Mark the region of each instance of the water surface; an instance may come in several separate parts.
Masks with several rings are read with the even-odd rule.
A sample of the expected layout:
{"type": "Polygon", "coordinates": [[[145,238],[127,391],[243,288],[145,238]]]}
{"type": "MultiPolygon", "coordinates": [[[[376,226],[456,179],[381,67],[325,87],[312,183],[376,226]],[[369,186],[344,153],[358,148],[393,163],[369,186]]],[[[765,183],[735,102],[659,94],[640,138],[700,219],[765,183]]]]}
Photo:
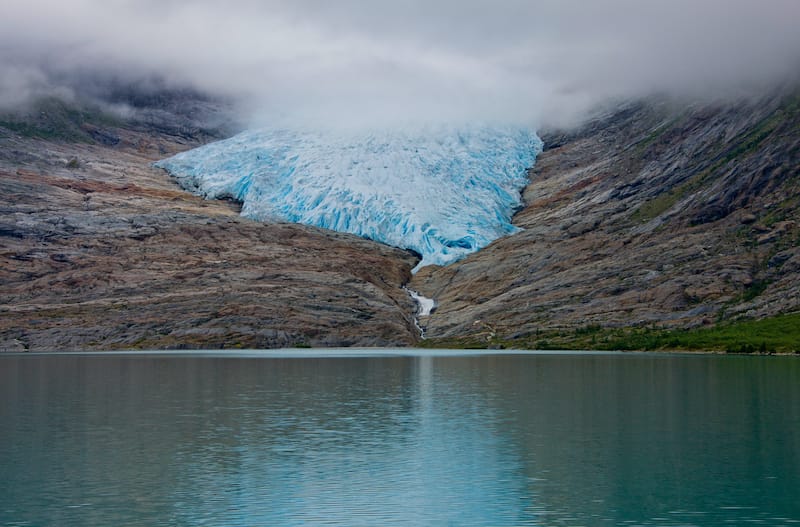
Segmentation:
{"type": "Polygon", "coordinates": [[[401,351],[351,352],[335,357],[311,351],[296,359],[287,351],[268,354],[54,355],[0,356],[0,525],[365,525],[475,526],[640,525],[702,526],[747,524],[788,525],[800,523],[800,363],[794,358],[606,354],[412,355],[401,351]]]}

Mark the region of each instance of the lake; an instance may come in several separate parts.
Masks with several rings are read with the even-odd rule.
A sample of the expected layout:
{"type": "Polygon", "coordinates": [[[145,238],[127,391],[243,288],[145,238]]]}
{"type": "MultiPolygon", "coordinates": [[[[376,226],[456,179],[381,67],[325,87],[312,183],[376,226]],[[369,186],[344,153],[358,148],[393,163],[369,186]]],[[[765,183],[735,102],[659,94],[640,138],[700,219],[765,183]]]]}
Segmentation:
{"type": "Polygon", "coordinates": [[[298,351],[237,353],[0,355],[0,526],[154,526],[158,525],[267,526],[322,525],[363,526],[593,526],[616,525],[665,526],[800,525],[800,360],[794,357],[574,353],[476,354],[362,350],[298,351]]]}

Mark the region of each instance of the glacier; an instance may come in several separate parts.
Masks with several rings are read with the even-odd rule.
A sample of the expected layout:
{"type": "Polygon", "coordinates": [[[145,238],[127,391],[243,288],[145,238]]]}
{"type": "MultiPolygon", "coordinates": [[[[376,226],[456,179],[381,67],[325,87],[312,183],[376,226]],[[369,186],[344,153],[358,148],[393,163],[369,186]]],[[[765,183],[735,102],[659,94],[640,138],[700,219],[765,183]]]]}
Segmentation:
{"type": "Polygon", "coordinates": [[[419,253],[422,259],[414,271],[429,264],[446,265],[480,249],[499,237],[518,231],[510,220],[521,201],[520,191],[528,182],[527,172],[542,149],[542,142],[531,128],[482,125],[453,127],[447,126],[365,131],[329,131],[293,129],[266,129],[246,131],[227,139],[184,152],[154,164],[172,174],[183,187],[210,199],[229,198],[242,202],[242,215],[256,220],[294,222],[353,234],[419,253]]]}

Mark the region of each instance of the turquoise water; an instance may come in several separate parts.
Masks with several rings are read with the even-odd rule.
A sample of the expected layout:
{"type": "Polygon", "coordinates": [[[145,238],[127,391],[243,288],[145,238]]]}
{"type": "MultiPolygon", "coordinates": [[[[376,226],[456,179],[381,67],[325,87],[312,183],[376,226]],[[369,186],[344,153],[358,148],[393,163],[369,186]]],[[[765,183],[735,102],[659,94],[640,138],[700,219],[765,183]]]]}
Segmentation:
{"type": "Polygon", "coordinates": [[[157,525],[272,526],[291,525],[570,526],[637,525],[647,526],[800,525],[800,360],[790,357],[569,354],[409,356],[400,351],[336,357],[307,351],[302,358],[290,358],[292,352],[265,354],[86,355],[0,355],[0,525],[157,525]]]}

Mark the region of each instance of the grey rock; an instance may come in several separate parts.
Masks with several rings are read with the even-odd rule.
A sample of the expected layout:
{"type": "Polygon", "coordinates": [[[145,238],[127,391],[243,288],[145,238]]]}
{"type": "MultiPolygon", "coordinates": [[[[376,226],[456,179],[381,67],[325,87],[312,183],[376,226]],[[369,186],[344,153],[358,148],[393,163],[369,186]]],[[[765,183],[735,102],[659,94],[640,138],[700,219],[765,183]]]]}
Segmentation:
{"type": "Polygon", "coordinates": [[[423,268],[409,286],[438,302],[438,310],[427,319],[427,336],[446,338],[481,335],[475,321],[492,325],[500,337],[524,339],[542,329],[575,328],[593,324],[609,327],[630,326],[642,321],[668,327],[694,327],[722,317],[767,316],[800,310],[800,277],[797,273],[798,222],[800,201],[800,94],[793,91],[735,104],[690,107],[667,101],[643,101],[597,117],[574,130],[544,132],[546,148],[530,174],[531,182],[524,193],[525,205],[513,221],[524,231],[498,240],[482,251],[445,268],[423,268]],[[755,291],[753,284],[769,284],[755,291]]]}
{"type": "Polygon", "coordinates": [[[180,189],[166,173],[150,166],[158,158],[203,143],[210,135],[168,108],[142,111],[134,119],[102,134],[96,142],[54,140],[7,131],[0,139],[0,304],[0,349],[13,351],[140,349],[265,348],[302,345],[323,346],[405,346],[417,343],[419,336],[413,320],[414,304],[402,288],[418,260],[413,254],[357,237],[296,225],[259,223],[239,217],[239,205],[224,201],[206,201],[180,189]],[[79,169],[67,169],[65,159],[80,158],[79,169]],[[142,115],[154,115],[151,126],[142,115]]]}

